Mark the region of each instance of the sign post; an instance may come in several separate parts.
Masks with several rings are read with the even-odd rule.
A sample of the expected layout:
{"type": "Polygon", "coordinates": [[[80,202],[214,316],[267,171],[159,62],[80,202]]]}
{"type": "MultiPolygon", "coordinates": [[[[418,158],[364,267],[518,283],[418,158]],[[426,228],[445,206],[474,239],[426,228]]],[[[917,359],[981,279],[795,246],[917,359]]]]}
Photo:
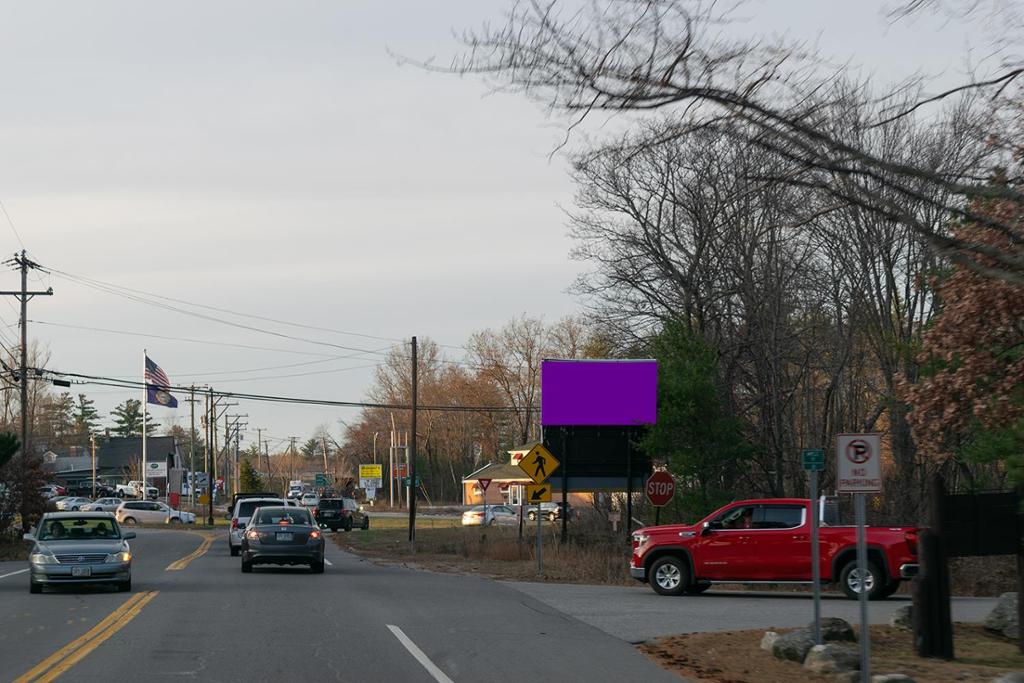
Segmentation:
{"type": "MultiPolygon", "coordinates": [[[[527,499],[532,501],[536,495],[538,507],[536,513],[537,528],[536,533],[536,551],[539,575],[543,575],[542,546],[542,515],[539,505],[543,500],[546,491],[547,501],[550,501],[551,492],[549,486],[543,484],[560,465],[560,462],[541,444],[536,444],[519,463],[519,467],[534,481],[537,486],[527,486],[527,499]]],[[[562,509],[563,518],[568,516],[567,509],[562,509]]]]}
{"type": "Polygon", "coordinates": [[[821,593],[820,570],[819,526],[820,518],[820,506],[818,498],[818,472],[824,469],[825,459],[824,449],[805,449],[802,454],[802,468],[809,473],[809,480],[811,511],[811,550],[813,597],[813,621],[812,634],[816,644],[822,644],[821,635],[821,593]]]}
{"type": "MultiPolygon", "coordinates": [[[[880,434],[839,434],[837,438],[837,491],[854,494],[855,520],[857,531],[857,572],[856,577],[859,602],[861,628],[860,633],[861,683],[867,683],[871,680],[870,671],[870,637],[868,619],[868,566],[866,540],[866,493],[876,493],[881,491],[880,434]]],[[[881,576],[871,577],[873,581],[881,580],[881,576]]]]}
{"type": "Polygon", "coordinates": [[[666,471],[661,470],[653,473],[648,479],[645,486],[645,493],[650,503],[655,506],[656,514],[655,525],[660,524],[660,509],[664,506],[668,504],[674,495],[675,487],[674,478],[666,471]]]}

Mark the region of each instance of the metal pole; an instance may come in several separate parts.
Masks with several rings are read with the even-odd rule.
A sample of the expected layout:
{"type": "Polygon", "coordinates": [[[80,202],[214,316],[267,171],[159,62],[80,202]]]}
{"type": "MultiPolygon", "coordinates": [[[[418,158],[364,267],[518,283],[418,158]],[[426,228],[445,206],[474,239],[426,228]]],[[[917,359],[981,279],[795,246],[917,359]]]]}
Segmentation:
{"type": "Polygon", "coordinates": [[[190,420],[191,424],[190,437],[190,451],[189,496],[191,510],[195,513],[195,451],[194,447],[195,425],[195,388],[194,385],[190,387],[190,420]]]}
{"type": "Polygon", "coordinates": [[[562,475],[562,487],[561,492],[562,504],[561,519],[562,523],[560,543],[566,545],[568,537],[567,529],[568,517],[568,461],[569,459],[566,444],[566,427],[559,427],[560,435],[562,475]]]}
{"type": "MultiPolygon", "coordinates": [[[[21,448],[22,454],[21,471],[23,480],[27,471],[28,457],[30,452],[29,439],[28,377],[27,359],[27,280],[28,264],[26,252],[22,249],[20,262],[21,276],[21,292],[20,296],[21,308],[21,376],[20,396],[21,400],[21,448]]],[[[26,532],[27,516],[25,512],[24,501],[22,507],[22,525],[26,532]]],[[[23,502],[28,496],[22,496],[23,502]]]]}
{"type": "MultiPolygon", "coordinates": [[[[857,533],[857,556],[858,576],[860,582],[858,596],[860,610],[860,637],[861,683],[869,683],[871,679],[870,668],[870,636],[868,618],[868,594],[866,580],[868,568],[865,525],[866,527],[865,494],[857,492],[854,496],[857,533]]],[[[878,580],[882,577],[874,577],[874,580],[878,580]]]]}
{"type": "Polygon", "coordinates": [[[142,466],[141,481],[142,485],[141,500],[148,500],[147,479],[147,432],[148,408],[148,383],[146,375],[146,368],[147,352],[144,348],[143,396],[142,401],[143,412],[142,421],[142,466]]]}
{"type": "Polygon", "coordinates": [[[377,464],[377,449],[376,445],[378,436],[380,431],[375,431],[373,438],[373,464],[377,464]]]}
{"type": "Polygon", "coordinates": [[[415,552],[415,526],[416,504],[415,486],[416,482],[416,454],[417,420],[418,370],[417,363],[417,339],[414,335],[411,340],[412,348],[411,421],[411,440],[409,444],[409,537],[412,552],[415,552]]]}
{"type": "Polygon", "coordinates": [[[95,435],[90,434],[91,451],[92,461],[92,496],[95,501],[96,498],[96,456],[95,435]]]}
{"type": "Polygon", "coordinates": [[[390,434],[389,461],[389,503],[391,508],[394,509],[394,497],[395,453],[395,433],[393,428],[390,434]]]}
{"type": "Polygon", "coordinates": [[[631,464],[632,456],[632,440],[627,431],[626,442],[627,461],[626,466],[627,477],[626,496],[626,518],[625,528],[627,541],[631,539],[632,512],[632,502],[633,488],[631,464]]]}
{"type": "Polygon", "coordinates": [[[206,455],[207,490],[208,506],[208,523],[211,527],[214,523],[213,510],[213,487],[216,465],[216,455],[213,442],[215,431],[215,424],[213,419],[213,415],[215,410],[215,403],[213,397],[212,386],[209,390],[207,399],[208,413],[206,422],[207,430],[206,447],[205,451],[206,455]]]}
{"type": "Polygon", "coordinates": [[[821,623],[821,597],[820,564],[819,533],[820,507],[818,497],[818,471],[813,469],[810,473],[811,529],[811,551],[813,594],[813,621],[812,634],[816,644],[822,644],[820,627],[821,623]]]}
{"type": "Polygon", "coordinates": [[[543,575],[542,542],[542,518],[540,506],[538,502],[536,514],[537,527],[536,536],[536,550],[538,566],[538,575],[543,575]]]}

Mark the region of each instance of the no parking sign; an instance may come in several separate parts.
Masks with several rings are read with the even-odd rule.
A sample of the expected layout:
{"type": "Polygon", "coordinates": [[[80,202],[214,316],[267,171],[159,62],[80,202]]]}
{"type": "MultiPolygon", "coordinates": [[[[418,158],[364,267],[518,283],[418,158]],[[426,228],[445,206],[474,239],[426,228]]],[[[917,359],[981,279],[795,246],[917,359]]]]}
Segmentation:
{"type": "Polygon", "coordinates": [[[841,434],[837,436],[837,491],[843,493],[868,493],[882,491],[880,441],[880,435],[876,433],[868,434],[841,434]]]}

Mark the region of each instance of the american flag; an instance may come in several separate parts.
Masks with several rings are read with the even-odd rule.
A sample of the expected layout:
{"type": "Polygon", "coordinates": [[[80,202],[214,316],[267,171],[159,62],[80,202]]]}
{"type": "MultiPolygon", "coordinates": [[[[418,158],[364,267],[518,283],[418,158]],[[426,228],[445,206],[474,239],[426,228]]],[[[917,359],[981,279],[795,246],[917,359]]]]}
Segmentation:
{"type": "Polygon", "coordinates": [[[169,393],[170,381],[167,375],[156,363],[147,356],[145,358],[145,380],[147,392],[147,402],[153,404],[160,405],[173,408],[177,408],[177,400],[169,393]]]}

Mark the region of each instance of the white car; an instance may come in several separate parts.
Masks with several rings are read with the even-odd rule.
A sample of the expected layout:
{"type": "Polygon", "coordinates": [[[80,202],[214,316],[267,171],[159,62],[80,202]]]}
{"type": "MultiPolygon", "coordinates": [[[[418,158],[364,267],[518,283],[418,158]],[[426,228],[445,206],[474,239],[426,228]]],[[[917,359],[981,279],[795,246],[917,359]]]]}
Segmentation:
{"type": "Polygon", "coordinates": [[[92,502],[91,499],[84,497],[73,496],[64,498],[56,502],[55,506],[58,511],[79,511],[83,506],[92,502]]]}
{"type": "Polygon", "coordinates": [[[129,501],[120,503],[115,512],[115,516],[118,523],[124,525],[145,524],[194,524],[197,517],[193,513],[175,510],[165,503],[146,501],[129,501]]]}
{"type": "Polygon", "coordinates": [[[120,505],[125,501],[116,497],[104,497],[96,500],[88,504],[81,506],[80,510],[95,512],[99,511],[110,512],[115,512],[120,505]]]}
{"type": "Polygon", "coordinates": [[[308,507],[312,508],[318,505],[320,500],[318,495],[311,492],[307,492],[302,495],[299,501],[300,505],[304,507],[308,507]]]}
{"type": "Polygon", "coordinates": [[[477,505],[464,512],[462,518],[462,526],[487,526],[495,524],[512,524],[517,520],[518,516],[517,512],[511,507],[504,505],[492,505],[477,505]]]}

